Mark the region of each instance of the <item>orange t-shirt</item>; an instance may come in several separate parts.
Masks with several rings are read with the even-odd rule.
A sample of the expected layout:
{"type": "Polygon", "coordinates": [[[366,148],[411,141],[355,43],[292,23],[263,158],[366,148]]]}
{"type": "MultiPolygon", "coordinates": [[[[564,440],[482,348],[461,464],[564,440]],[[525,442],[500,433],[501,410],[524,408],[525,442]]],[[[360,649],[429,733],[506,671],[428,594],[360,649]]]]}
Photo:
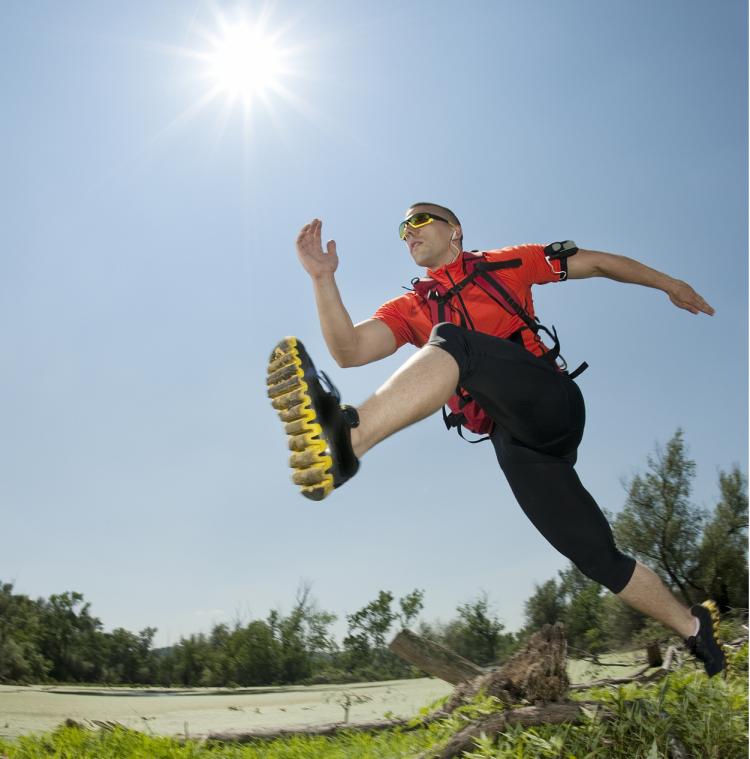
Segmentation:
{"type": "MultiPolygon", "coordinates": [[[[500,269],[491,273],[526,311],[533,319],[534,315],[531,285],[562,281],[567,275],[565,259],[548,260],[541,245],[527,244],[484,252],[485,260],[490,262],[520,258],[522,265],[517,268],[500,269]]],[[[416,292],[408,292],[383,304],[375,313],[373,317],[384,322],[394,334],[398,348],[407,342],[420,347],[426,343],[434,325],[431,319],[429,306],[416,292]]],[[[460,292],[475,330],[506,339],[526,325],[518,315],[509,313],[489,297],[482,287],[496,295],[484,282],[480,288],[474,281],[460,292]]],[[[455,261],[435,271],[427,270],[427,276],[448,288],[465,278],[462,256],[455,261]]],[[[521,332],[525,348],[536,355],[543,355],[546,350],[539,337],[527,328],[521,332]]],[[[446,309],[445,319],[460,325],[462,305],[455,295],[446,309]]]]}

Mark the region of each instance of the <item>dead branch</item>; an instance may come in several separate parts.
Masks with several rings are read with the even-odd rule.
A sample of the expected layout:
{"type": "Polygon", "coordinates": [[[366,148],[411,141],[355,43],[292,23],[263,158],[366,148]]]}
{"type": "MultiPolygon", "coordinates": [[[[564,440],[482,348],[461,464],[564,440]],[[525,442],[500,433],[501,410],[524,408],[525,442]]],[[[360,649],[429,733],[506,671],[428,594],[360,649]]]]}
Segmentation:
{"type": "Polygon", "coordinates": [[[676,647],[670,646],[667,650],[662,663],[660,667],[650,672],[654,668],[648,665],[642,668],[632,675],[627,677],[623,677],[602,679],[586,683],[575,684],[570,686],[571,691],[587,690],[589,688],[612,685],[622,685],[635,682],[640,683],[647,683],[656,681],[667,675],[671,670],[673,661],[676,655],[676,647]]]}
{"type": "Polygon", "coordinates": [[[363,732],[408,727],[410,720],[385,720],[356,724],[340,722],[311,726],[302,726],[294,728],[264,729],[248,732],[212,732],[205,736],[205,741],[233,743],[246,743],[267,741],[296,736],[308,736],[312,737],[331,736],[344,732],[363,732]]]}
{"type": "Polygon", "coordinates": [[[475,747],[475,742],[481,735],[496,736],[510,725],[518,725],[529,727],[544,724],[579,723],[584,715],[581,703],[562,702],[520,708],[509,711],[497,712],[472,723],[449,739],[446,745],[438,749],[431,749],[421,754],[418,759],[451,759],[475,747]]]}

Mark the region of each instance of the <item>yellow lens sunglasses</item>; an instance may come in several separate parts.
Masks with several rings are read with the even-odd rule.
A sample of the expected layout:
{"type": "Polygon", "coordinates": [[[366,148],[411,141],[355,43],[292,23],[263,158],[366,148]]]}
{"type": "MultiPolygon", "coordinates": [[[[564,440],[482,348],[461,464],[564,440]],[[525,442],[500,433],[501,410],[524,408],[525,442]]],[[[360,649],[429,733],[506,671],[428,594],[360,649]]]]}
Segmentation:
{"type": "Polygon", "coordinates": [[[420,228],[432,223],[434,221],[441,221],[453,226],[449,221],[439,216],[425,212],[419,212],[402,221],[399,225],[399,236],[401,240],[405,240],[407,227],[414,229],[420,228]]]}

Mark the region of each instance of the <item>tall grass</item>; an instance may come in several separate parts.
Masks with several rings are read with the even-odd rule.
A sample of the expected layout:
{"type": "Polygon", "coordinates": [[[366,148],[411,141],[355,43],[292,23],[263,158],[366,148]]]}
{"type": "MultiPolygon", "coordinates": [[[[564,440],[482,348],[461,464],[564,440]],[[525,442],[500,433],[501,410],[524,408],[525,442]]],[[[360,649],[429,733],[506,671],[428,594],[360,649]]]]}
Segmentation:
{"type": "MultiPolygon", "coordinates": [[[[747,645],[730,659],[729,677],[708,679],[691,665],[652,685],[594,689],[578,694],[580,699],[602,701],[609,715],[605,720],[592,716],[579,725],[545,726],[532,729],[510,728],[496,740],[483,739],[467,757],[474,759],[659,759],[680,755],[704,759],[743,759],[748,757],[748,706],[747,645]]],[[[372,734],[346,733],[333,738],[296,737],[249,745],[185,743],[169,738],[160,738],[118,728],[112,731],[96,732],[67,727],[43,736],[21,738],[14,742],[0,741],[0,755],[12,759],[261,759],[389,759],[412,756],[441,743],[466,723],[467,718],[486,711],[489,703],[486,699],[443,722],[409,731],[396,730],[372,734]]]]}

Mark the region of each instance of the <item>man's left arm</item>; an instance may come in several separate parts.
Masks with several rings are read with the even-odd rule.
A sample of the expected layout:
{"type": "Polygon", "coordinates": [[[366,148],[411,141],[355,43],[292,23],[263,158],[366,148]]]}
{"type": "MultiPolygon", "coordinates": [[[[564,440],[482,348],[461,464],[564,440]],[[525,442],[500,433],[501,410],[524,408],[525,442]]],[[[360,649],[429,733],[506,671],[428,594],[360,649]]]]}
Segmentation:
{"type": "Polygon", "coordinates": [[[600,276],[620,282],[645,286],[661,290],[666,293],[674,305],[695,314],[702,313],[713,315],[715,310],[686,282],[676,279],[625,256],[591,250],[579,249],[577,253],[567,259],[567,278],[578,279],[600,276]]]}

